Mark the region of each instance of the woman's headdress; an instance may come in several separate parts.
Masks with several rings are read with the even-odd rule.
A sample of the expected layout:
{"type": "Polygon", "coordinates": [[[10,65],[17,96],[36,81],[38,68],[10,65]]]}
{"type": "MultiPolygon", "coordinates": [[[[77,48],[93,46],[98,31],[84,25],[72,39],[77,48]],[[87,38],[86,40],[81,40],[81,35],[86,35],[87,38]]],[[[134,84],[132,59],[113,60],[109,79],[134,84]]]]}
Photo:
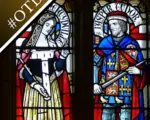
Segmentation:
{"type": "Polygon", "coordinates": [[[53,24],[56,24],[56,20],[55,15],[51,12],[47,12],[43,14],[39,19],[36,24],[37,24],[35,27],[33,32],[29,40],[26,45],[27,46],[33,46],[31,47],[35,46],[38,39],[41,33],[44,23],[50,19],[54,20],[55,23],[53,24]]]}

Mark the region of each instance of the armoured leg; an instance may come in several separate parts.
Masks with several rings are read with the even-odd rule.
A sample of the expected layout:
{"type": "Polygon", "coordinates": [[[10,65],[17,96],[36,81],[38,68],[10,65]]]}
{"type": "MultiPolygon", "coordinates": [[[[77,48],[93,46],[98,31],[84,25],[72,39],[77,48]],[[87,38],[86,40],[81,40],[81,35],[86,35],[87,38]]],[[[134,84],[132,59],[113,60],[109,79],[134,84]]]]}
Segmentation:
{"type": "Polygon", "coordinates": [[[115,108],[110,109],[112,108],[109,109],[109,107],[115,107],[108,104],[106,104],[104,105],[105,109],[104,107],[102,115],[102,120],[115,120],[115,108]],[[108,109],[107,110],[107,108],[108,108],[108,109]]]}
{"type": "Polygon", "coordinates": [[[120,116],[120,120],[131,120],[131,109],[129,109],[130,105],[123,105],[121,108],[120,116]]]}

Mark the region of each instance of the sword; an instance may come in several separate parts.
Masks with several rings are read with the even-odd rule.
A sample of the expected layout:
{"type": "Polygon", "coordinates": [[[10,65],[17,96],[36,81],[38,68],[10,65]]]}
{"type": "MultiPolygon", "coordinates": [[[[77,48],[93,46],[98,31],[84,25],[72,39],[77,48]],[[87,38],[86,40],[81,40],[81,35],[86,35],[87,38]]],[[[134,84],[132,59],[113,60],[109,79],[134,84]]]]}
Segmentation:
{"type": "MultiPolygon", "coordinates": [[[[100,88],[101,90],[107,87],[122,77],[128,73],[129,72],[125,71],[123,72],[117,76],[110,80],[101,85],[100,88]]],[[[145,60],[144,60],[140,62],[135,65],[136,67],[144,63],[145,62],[147,61],[145,60]]]]}

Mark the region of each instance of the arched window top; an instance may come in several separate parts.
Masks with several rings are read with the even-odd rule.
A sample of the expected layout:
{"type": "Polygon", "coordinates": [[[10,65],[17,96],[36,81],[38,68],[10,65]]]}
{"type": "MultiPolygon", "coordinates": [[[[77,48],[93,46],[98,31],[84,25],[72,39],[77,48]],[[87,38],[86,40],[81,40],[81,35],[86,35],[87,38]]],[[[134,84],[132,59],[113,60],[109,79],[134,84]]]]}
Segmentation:
{"type": "Polygon", "coordinates": [[[93,48],[94,54],[93,58],[94,67],[93,65],[94,73],[93,79],[94,85],[94,107],[94,120],[103,120],[107,119],[112,120],[124,119],[133,120],[145,120],[148,114],[144,114],[148,106],[147,103],[149,100],[147,97],[148,92],[144,89],[148,86],[145,85],[146,81],[146,75],[149,72],[145,70],[148,64],[147,63],[149,58],[148,53],[149,46],[148,37],[147,22],[147,17],[146,6],[142,1],[138,0],[127,0],[129,1],[121,0],[100,0],[95,2],[93,8],[93,48]],[[141,111],[141,107],[144,108],[141,111]]]}
{"type": "Polygon", "coordinates": [[[72,0],[56,0],[56,2],[52,2],[47,9],[42,12],[41,14],[17,40],[16,43],[16,71],[16,120],[33,120],[31,119],[38,120],[72,120],[72,107],[71,94],[74,93],[73,66],[73,54],[73,48],[74,50],[73,39],[74,41],[72,27],[73,29],[73,21],[72,0]]]}

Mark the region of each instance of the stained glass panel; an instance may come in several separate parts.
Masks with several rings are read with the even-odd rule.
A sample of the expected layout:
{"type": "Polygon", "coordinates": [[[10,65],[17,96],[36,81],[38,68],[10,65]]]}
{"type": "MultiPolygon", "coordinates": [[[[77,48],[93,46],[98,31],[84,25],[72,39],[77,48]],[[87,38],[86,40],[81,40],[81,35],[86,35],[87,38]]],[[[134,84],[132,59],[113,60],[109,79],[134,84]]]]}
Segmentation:
{"type": "Polygon", "coordinates": [[[146,79],[146,70],[148,57],[148,53],[147,26],[146,9],[145,5],[142,1],[138,0],[98,0],[94,2],[93,11],[93,68],[94,96],[94,120],[146,120],[147,114],[146,116],[147,103],[146,79]]]}
{"type": "Polygon", "coordinates": [[[72,102],[71,97],[74,92],[73,66],[74,60],[73,61],[74,56],[73,39],[74,41],[73,34],[73,29],[72,0],[57,0],[54,2],[44,11],[41,14],[16,41],[16,102],[16,120],[72,120],[72,102]]]}

